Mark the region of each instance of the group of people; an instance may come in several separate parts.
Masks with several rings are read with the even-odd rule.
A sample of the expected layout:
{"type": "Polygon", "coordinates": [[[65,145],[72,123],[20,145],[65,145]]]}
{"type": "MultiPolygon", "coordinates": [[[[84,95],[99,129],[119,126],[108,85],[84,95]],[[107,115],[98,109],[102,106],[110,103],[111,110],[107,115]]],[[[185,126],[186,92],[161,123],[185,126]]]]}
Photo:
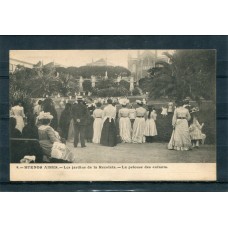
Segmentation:
{"type": "Polygon", "coordinates": [[[138,106],[135,110],[127,98],[123,98],[118,101],[122,108],[116,108],[116,103],[111,98],[107,99],[106,103],[104,106],[101,101],[97,100],[95,104],[86,105],[81,96],[77,96],[77,102],[70,107],[70,104],[66,104],[66,106],[60,117],[60,127],[68,141],[74,134],[74,146],[77,147],[79,142],[79,138],[80,136],[81,147],[85,147],[85,139],[89,142],[111,147],[116,146],[118,142],[129,143],[137,143],[152,142],[152,137],[157,135],[156,123],[155,123],[157,114],[153,106],[149,106],[147,111],[143,106],[143,101],[137,100],[136,102],[138,106]]]}
{"type": "Polygon", "coordinates": [[[204,125],[204,122],[200,125],[198,121],[197,113],[199,112],[199,109],[196,107],[191,108],[191,105],[190,105],[188,100],[184,101],[179,100],[177,101],[176,102],[176,107],[173,115],[172,122],[173,130],[170,141],[168,145],[168,149],[171,149],[184,151],[189,150],[193,148],[199,148],[200,143],[204,144],[205,139],[206,135],[202,133],[202,129],[204,125]]]}
{"type": "MultiPolygon", "coordinates": [[[[29,110],[26,117],[23,108],[22,102],[18,101],[10,110],[10,138],[13,139],[23,138],[28,139],[34,139],[38,140],[42,150],[43,157],[43,161],[48,162],[52,159],[56,159],[61,160],[65,162],[74,162],[75,158],[74,154],[67,148],[65,139],[61,137],[57,129],[57,124],[58,122],[57,117],[57,113],[55,109],[53,101],[49,98],[43,102],[40,100],[33,110],[29,110]]],[[[27,159],[22,158],[22,162],[27,159]]]]}
{"type": "MultiPolygon", "coordinates": [[[[66,141],[73,141],[74,148],[80,143],[82,148],[86,147],[86,141],[92,143],[100,144],[105,146],[114,147],[120,142],[127,143],[149,143],[153,142],[153,138],[158,134],[156,126],[157,113],[155,109],[152,105],[145,106],[145,102],[136,99],[137,108],[133,107],[127,98],[118,99],[119,106],[117,107],[115,102],[110,98],[106,99],[106,105],[98,99],[92,103],[86,104],[85,100],[79,95],[74,104],[66,103],[64,109],[61,113],[59,120],[57,114],[54,103],[51,98],[47,98],[43,101],[39,100],[32,112],[26,116],[25,115],[23,106],[21,102],[16,103],[10,110],[10,133],[12,138],[33,138],[39,140],[41,146],[45,155],[50,158],[54,153],[56,157],[60,157],[70,161],[74,159],[70,152],[65,145],[66,141]],[[61,156],[56,152],[59,150],[65,151],[61,156]]],[[[186,102],[176,101],[176,107],[174,107],[174,103],[170,101],[166,107],[162,107],[162,116],[173,114],[172,122],[173,130],[170,141],[168,145],[168,149],[181,150],[188,150],[194,147],[199,147],[200,143],[204,141],[206,136],[202,132],[203,124],[200,125],[197,119],[197,112],[200,111],[196,108],[192,108],[186,102]]]]}

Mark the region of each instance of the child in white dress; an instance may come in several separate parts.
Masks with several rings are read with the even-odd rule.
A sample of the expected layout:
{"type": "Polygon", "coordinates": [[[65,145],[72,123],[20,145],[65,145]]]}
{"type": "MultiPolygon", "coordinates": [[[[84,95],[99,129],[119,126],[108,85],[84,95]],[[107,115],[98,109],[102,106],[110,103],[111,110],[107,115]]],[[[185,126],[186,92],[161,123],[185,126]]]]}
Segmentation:
{"type": "Polygon", "coordinates": [[[203,145],[206,137],[206,135],[202,133],[202,129],[204,125],[204,123],[203,123],[200,125],[197,118],[196,114],[193,114],[192,117],[192,122],[190,124],[189,131],[191,139],[192,145],[194,147],[198,148],[200,144],[201,141],[202,143],[203,145]]]}
{"type": "Polygon", "coordinates": [[[146,138],[146,142],[148,143],[152,143],[152,141],[153,137],[157,135],[157,130],[155,120],[156,122],[157,115],[155,109],[151,106],[149,106],[148,109],[147,114],[147,118],[146,123],[145,132],[144,134],[146,138]]]}
{"type": "Polygon", "coordinates": [[[167,107],[163,107],[162,105],[162,110],[161,114],[164,118],[165,117],[168,115],[168,108],[167,107]]]}

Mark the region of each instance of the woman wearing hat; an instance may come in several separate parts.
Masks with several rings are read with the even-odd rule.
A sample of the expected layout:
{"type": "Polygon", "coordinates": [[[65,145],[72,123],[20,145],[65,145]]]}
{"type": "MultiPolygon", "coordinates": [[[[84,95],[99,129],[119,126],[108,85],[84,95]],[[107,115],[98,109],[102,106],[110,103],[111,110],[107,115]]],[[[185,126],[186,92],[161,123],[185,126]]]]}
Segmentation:
{"type": "Polygon", "coordinates": [[[101,134],[101,138],[100,143],[105,146],[113,147],[117,145],[117,135],[115,119],[116,117],[116,106],[115,108],[112,104],[112,99],[109,98],[107,101],[108,105],[104,108],[103,117],[103,125],[101,134]]]}
{"type": "Polygon", "coordinates": [[[93,125],[93,137],[92,142],[94,143],[98,143],[96,144],[100,143],[101,133],[103,121],[102,119],[103,115],[103,110],[101,108],[102,104],[99,102],[96,103],[96,108],[93,112],[93,116],[94,120],[93,125]]]}
{"type": "Polygon", "coordinates": [[[136,109],[136,117],[133,125],[132,142],[135,143],[145,143],[145,136],[144,134],[146,125],[145,120],[146,115],[147,111],[144,107],[143,109],[143,102],[139,100],[135,100],[139,107],[137,108],[136,109]]]}
{"type": "Polygon", "coordinates": [[[127,103],[129,103],[130,102],[126,99],[120,99],[119,102],[122,106],[122,107],[119,111],[119,115],[118,113],[119,119],[119,134],[121,138],[122,142],[127,143],[131,143],[131,122],[129,116],[129,109],[127,107],[127,103]]]}
{"type": "Polygon", "coordinates": [[[171,139],[168,145],[168,149],[181,150],[183,150],[182,151],[191,149],[191,141],[189,131],[188,122],[191,118],[189,111],[187,108],[183,107],[183,102],[178,100],[176,103],[176,107],[178,107],[175,109],[172,121],[173,129],[174,129],[172,134],[171,139]]]}
{"type": "Polygon", "coordinates": [[[74,161],[74,157],[66,147],[65,144],[62,143],[58,133],[50,126],[51,120],[52,122],[53,117],[49,112],[45,112],[41,111],[38,117],[38,118],[41,124],[38,129],[39,138],[39,142],[44,154],[49,158],[55,158],[70,161],[74,161]]]}

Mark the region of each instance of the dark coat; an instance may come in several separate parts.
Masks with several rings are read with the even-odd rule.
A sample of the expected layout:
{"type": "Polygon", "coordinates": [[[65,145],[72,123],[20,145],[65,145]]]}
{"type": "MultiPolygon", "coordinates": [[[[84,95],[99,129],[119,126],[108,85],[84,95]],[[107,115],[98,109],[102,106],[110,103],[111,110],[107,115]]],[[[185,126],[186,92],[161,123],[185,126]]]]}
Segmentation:
{"type": "Polygon", "coordinates": [[[87,125],[88,121],[89,113],[87,108],[84,104],[80,103],[76,104],[74,104],[72,108],[72,116],[74,120],[74,124],[84,126],[82,125],[87,125]],[[79,121],[81,122],[77,122],[77,119],[81,120],[79,121]]]}

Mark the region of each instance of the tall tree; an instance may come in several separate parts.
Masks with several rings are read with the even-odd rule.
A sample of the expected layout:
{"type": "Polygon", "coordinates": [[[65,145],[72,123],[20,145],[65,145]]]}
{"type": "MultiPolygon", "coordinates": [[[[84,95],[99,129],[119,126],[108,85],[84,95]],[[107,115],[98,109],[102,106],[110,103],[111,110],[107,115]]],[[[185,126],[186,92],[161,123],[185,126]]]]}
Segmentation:
{"type": "Polygon", "coordinates": [[[215,98],[215,52],[212,50],[178,50],[172,54],[164,53],[170,60],[167,62],[161,61],[156,63],[156,68],[150,69],[149,72],[151,77],[150,82],[150,96],[154,97],[167,96],[173,96],[182,98],[188,96],[193,97],[191,98],[203,97],[207,99],[211,99],[215,98]]]}

